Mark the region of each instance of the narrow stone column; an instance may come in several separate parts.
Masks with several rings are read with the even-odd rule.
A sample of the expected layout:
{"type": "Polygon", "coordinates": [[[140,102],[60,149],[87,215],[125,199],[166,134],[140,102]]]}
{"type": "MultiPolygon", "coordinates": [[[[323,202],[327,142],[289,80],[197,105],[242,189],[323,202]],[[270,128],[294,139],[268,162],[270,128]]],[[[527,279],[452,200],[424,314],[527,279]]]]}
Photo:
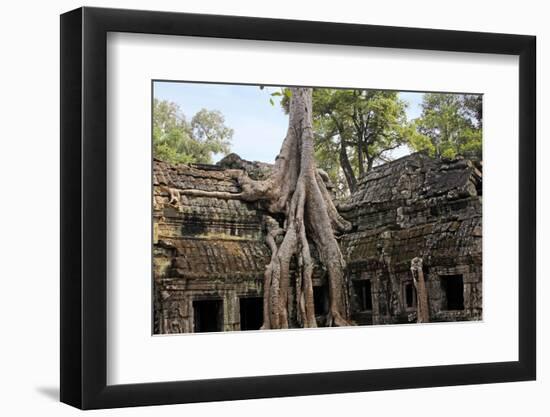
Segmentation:
{"type": "Polygon", "coordinates": [[[411,262],[411,270],[413,277],[413,281],[416,289],[417,299],[417,323],[425,323],[429,322],[429,313],[428,298],[426,286],[424,278],[423,269],[423,260],[419,257],[414,257],[411,262]]]}

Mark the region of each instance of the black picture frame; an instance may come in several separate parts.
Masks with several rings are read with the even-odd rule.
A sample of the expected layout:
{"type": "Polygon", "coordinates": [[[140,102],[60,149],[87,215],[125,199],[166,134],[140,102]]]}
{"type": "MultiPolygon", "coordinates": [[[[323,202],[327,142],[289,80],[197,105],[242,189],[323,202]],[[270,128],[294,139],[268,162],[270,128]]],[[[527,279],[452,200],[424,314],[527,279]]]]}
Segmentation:
{"type": "Polygon", "coordinates": [[[351,392],[534,380],[536,376],[536,270],[536,148],[535,144],[536,72],[536,39],[532,36],[287,20],[83,7],[61,15],[61,310],[61,401],[82,409],[105,408],[351,392]],[[106,40],[108,32],[121,32],[312,43],[515,55],[519,57],[519,322],[519,361],[507,362],[334,372],[118,385],[107,386],[106,300],[107,184],[106,40]]]}

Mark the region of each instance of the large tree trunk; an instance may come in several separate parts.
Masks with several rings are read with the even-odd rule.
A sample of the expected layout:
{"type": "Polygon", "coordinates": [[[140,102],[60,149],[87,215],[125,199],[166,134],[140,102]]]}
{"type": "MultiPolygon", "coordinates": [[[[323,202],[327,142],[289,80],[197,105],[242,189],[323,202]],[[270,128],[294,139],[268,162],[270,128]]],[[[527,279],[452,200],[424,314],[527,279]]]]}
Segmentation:
{"type": "MultiPolygon", "coordinates": [[[[296,257],[298,267],[295,291],[298,323],[304,327],[317,327],[314,311],[312,278],[313,264],[309,243],[314,242],[321,262],[326,270],[329,289],[329,310],[327,320],[327,326],[349,325],[349,311],[348,295],[344,274],[345,263],[334,233],[350,230],[350,224],[338,215],[330,194],[315,165],[312,123],[312,90],[307,88],[292,88],[289,113],[289,127],[270,177],[262,181],[253,180],[242,170],[237,175],[242,191],[238,195],[227,193],[214,193],[218,198],[238,198],[248,201],[264,201],[270,213],[284,213],[285,223],[282,230],[274,219],[267,218],[267,243],[272,252],[271,261],[266,267],[264,282],[264,318],[263,329],[289,328],[290,324],[289,307],[293,301],[289,294],[291,258],[296,257]]],[[[213,193],[187,189],[186,194],[209,196],[213,193]]]]}

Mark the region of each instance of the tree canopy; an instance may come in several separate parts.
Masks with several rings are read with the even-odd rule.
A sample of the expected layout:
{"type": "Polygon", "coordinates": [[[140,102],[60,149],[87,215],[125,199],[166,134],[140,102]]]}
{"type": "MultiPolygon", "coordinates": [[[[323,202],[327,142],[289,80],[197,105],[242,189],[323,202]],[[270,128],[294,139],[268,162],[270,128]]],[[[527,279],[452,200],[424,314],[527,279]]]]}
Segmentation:
{"type": "MultiPolygon", "coordinates": [[[[426,93],[423,97],[421,116],[417,119],[407,120],[406,111],[407,103],[400,98],[398,92],[373,90],[317,88],[313,90],[313,122],[315,137],[315,153],[318,166],[326,171],[340,193],[345,194],[356,189],[358,179],[377,164],[392,159],[391,151],[406,145],[411,151],[423,151],[433,157],[444,157],[453,158],[459,155],[475,159],[482,159],[482,96],[469,94],[426,93]]],[[[282,102],[283,107],[287,106],[288,99],[284,96],[282,102]]]]}
{"type": "Polygon", "coordinates": [[[212,163],[212,155],[216,153],[228,154],[234,130],[225,125],[225,120],[222,114],[218,111],[201,110],[194,115],[189,123],[178,105],[170,101],[154,99],[153,108],[153,143],[154,157],[172,163],[212,163]]]}
{"type": "Polygon", "coordinates": [[[325,170],[341,191],[346,190],[355,191],[358,177],[362,176],[377,163],[386,160],[388,152],[406,143],[409,130],[405,112],[406,103],[398,97],[398,93],[393,91],[328,89],[319,88],[313,90],[313,113],[315,134],[316,154],[319,166],[325,170]]]}
{"type": "Polygon", "coordinates": [[[482,95],[430,93],[426,93],[423,98],[422,109],[422,115],[414,122],[419,135],[415,135],[409,139],[409,144],[414,150],[425,151],[432,156],[453,158],[459,155],[475,159],[481,159],[482,155],[482,95]]]}

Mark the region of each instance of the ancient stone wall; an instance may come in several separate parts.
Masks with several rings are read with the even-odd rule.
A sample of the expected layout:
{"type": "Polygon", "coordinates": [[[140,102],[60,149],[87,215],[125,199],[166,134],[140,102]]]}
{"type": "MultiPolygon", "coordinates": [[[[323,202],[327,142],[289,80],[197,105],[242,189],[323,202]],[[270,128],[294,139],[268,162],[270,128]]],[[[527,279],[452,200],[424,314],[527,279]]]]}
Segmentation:
{"type": "Polygon", "coordinates": [[[220,300],[220,331],[239,330],[240,320],[239,302],[242,297],[262,297],[263,273],[270,256],[269,250],[264,242],[262,213],[255,204],[241,201],[179,195],[173,198],[178,189],[199,189],[203,190],[237,192],[237,183],[216,166],[193,167],[181,165],[177,167],[155,160],[154,167],[154,202],[153,213],[154,241],[155,333],[169,333],[192,332],[198,302],[202,300],[220,300]]]}
{"type": "Polygon", "coordinates": [[[350,289],[355,307],[355,317],[357,322],[378,324],[416,321],[416,292],[411,271],[411,260],[416,257],[422,258],[428,296],[430,321],[476,320],[482,317],[482,226],[481,167],[467,160],[448,161],[431,159],[421,154],[415,154],[376,168],[360,180],[359,189],[346,204],[341,204],[341,214],[354,224],[355,230],[341,238],[342,251],[347,260],[350,289]],[[357,309],[358,299],[355,282],[369,279],[373,297],[372,310],[364,312],[357,309]],[[463,299],[459,299],[461,288],[463,299]]]}
{"type": "MultiPolygon", "coordinates": [[[[340,212],[355,225],[352,232],[339,238],[347,264],[348,290],[351,296],[353,319],[359,324],[371,324],[416,322],[416,292],[411,271],[411,260],[416,257],[422,258],[428,296],[430,321],[474,320],[482,317],[481,239],[481,167],[465,160],[443,161],[415,154],[373,169],[361,180],[359,190],[340,206],[340,212]]],[[[176,167],[160,161],[154,161],[153,241],[154,265],[154,333],[175,333],[201,331],[225,331],[257,328],[263,288],[263,273],[270,256],[265,240],[264,210],[260,204],[230,199],[185,196],[177,191],[187,189],[239,193],[239,186],[226,169],[244,169],[259,178],[269,174],[269,165],[244,161],[232,154],[218,166],[202,165],[176,167]]],[[[316,315],[321,326],[328,298],[323,270],[317,266],[314,273],[316,315]]]]}

